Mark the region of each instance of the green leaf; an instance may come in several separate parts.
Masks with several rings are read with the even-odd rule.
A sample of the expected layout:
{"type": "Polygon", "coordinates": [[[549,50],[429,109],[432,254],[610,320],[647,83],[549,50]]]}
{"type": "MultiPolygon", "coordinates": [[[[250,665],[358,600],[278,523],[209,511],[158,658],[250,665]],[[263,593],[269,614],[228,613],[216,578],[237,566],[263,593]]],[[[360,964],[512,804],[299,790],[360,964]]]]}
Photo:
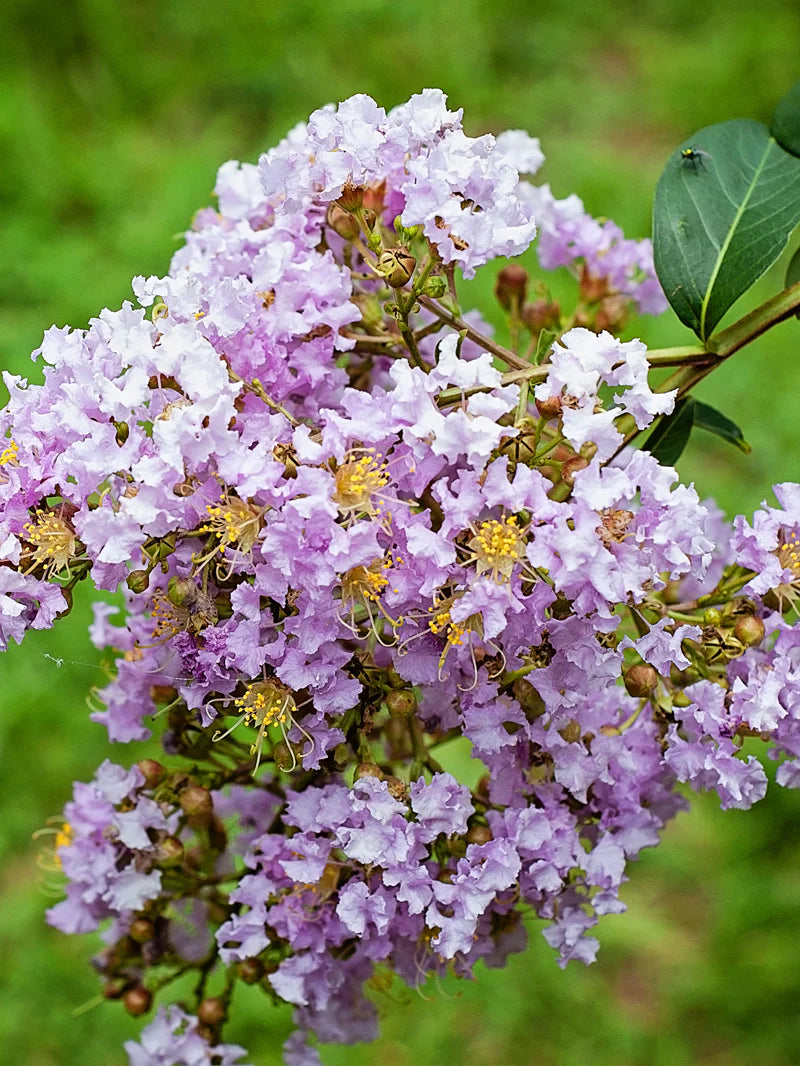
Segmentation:
{"type": "MultiPolygon", "coordinates": [[[[788,288],[800,281],[800,248],[798,248],[792,257],[787,268],[785,283],[785,287],[788,288]]],[[[800,319],[800,311],[795,313],[795,317],[800,319]]]]}
{"type": "Polygon", "coordinates": [[[689,439],[694,422],[695,401],[693,397],[688,397],[678,401],[672,414],[661,419],[652,432],[643,447],[664,465],[673,466],[680,457],[689,439]]]}
{"type": "Polygon", "coordinates": [[[715,408],[699,400],[695,400],[694,419],[694,426],[704,429],[718,436],[732,444],[748,455],[752,450],[750,444],[745,441],[742,431],[738,425],[715,408]]]}
{"type": "Polygon", "coordinates": [[[678,317],[705,341],[729,308],[779,256],[800,218],[800,161],[777,144],[764,124],[750,120],[735,120],[701,129],[674,152],[658,182],[654,206],[653,229],[655,269],[666,295],[678,317]]]}
{"type": "Polygon", "coordinates": [[[775,140],[787,151],[796,156],[800,156],[800,82],[797,82],[779,102],[772,117],[770,131],[775,140]]]}
{"type": "Polygon", "coordinates": [[[536,350],[532,362],[538,366],[551,350],[554,342],[558,335],[557,331],[542,328],[540,332],[537,341],[536,350]]]}

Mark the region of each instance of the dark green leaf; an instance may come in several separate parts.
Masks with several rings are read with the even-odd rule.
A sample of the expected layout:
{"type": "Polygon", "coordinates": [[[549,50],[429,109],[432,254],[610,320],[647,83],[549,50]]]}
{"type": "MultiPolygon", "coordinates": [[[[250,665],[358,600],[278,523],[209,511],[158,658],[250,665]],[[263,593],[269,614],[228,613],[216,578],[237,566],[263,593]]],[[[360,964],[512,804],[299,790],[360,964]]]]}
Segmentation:
{"type": "Polygon", "coordinates": [[[672,414],[661,419],[652,432],[644,446],[644,450],[650,451],[652,455],[665,465],[672,466],[677,462],[687,443],[694,423],[695,400],[691,396],[678,401],[672,414]]]}
{"type": "Polygon", "coordinates": [[[653,231],[655,268],[668,300],[680,319],[705,341],[729,308],[778,257],[800,218],[800,160],[779,147],[764,124],[749,120],[735,120],[702,129],[673,153],[658,183],[654,207],[653,231]]]}
{"type": "MultiPolygon", "coordinates": [[[[788,288],[800,281],[800,248],[798,248],[792,257],[787,268],[785,283],[785,287],[788,288]]],[[[800,310],[794,315],[800,320],[800,310]]]]}
{"type": "Polygon", "coordinates": [[[695,400],[694,421],[694,426],[704,429],[724,439],[738,448],[746,454],[751,452],[751,446],[745,440],[742,431],[738,425],[715,408],[699,400],[695,400]]]}
{"type": "Polygon", "coordinates": [[[800,82],[797,82],[779,102],[772,117],[770,132],[776,141],[787,151],[796,156],[800,156],[800,82]]]}

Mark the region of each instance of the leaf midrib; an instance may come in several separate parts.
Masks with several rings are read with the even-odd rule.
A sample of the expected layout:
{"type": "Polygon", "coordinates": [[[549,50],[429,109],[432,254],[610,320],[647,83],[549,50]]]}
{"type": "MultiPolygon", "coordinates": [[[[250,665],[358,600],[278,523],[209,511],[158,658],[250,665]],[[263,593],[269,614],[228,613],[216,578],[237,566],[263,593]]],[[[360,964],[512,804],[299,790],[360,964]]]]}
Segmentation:
{"type": "Polygon", "coordinates": [[[706,333],[706,321],[707,313],[716,280],[734,235],[753,193],[772,147],[776,142],[770,137],[760,161],[752,176],[748,189],[737,210],[726,237],[720,248],[701,304],[700,327],[700,336],[703,341],[707,340],[706,333]]]}

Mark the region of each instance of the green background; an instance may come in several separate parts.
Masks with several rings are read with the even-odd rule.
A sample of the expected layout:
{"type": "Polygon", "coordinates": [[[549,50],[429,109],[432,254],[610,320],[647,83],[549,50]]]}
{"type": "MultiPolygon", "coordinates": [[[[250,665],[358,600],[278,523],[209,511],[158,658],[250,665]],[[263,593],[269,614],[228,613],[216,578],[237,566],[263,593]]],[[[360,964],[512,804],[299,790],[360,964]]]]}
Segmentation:
{"type": "MultiPolygon", "coordinates": [[[[523,126],[540,137],[548,160],[542,175],[560,196],[577,191],[594,214],[612,216],[632,237],[648,234],[652,190],[669,152],[695,129],[732,117],[768,118],[774,101],[797,79],[800,11],[792,1],[731,6],[727,0],[581,3],[459,0],[337,1],[74,0],[70,3],[7,3],[2,18],[7,53],[0,74],[2,261],[0,272],[0,365],[39,378],[27,357],[51,323],[85,326],[89,316],[130,296],[130,276],[163,272],[195,210],[209,202],[216,168],[225,158],[253,159],[318,105],[364,91],[388,107],[426,86],[444,87],[472,134],[523,126]]],[[[599,963],[562,972],[533,924],[530,949],[501,972],[479,972],[477,983],[432,987],[422,996],[396,989],[379,999],[385,1034],[374,1047],[324,1049],[323,1063],[395,1066],[791,1066],[800,1060],[800,966],[796,944],[800,920],[800,796],[776,788],[754,811],[721,813],[711,797],[702,797],[668,829],[662,846],[643,855],[623,893],[629,913],[601,922],[599,963]]],[[[89,722],[83,695],[104,676],[93,665],[55,664],[46,654],[92,664],[99,658],[87,644],[85,595],[70,622],[55,633],[34,634],[0,661],[0,1061],[7,1066],[122,1066],[121,1043],[141,1028],[115,1003],[72,1014],[98,992],[87,960],[98,944],[89,937],[66,938],[42,924],[48,894],[36,866],[32,832],[61,810],[73,778],[87,779],[110,750],[102,728],[89,722]]],[[[755,450],[747,459],[715,439],[697,434],[679,467],[731,513],[756,507],[774,481],[798,477],[796,405],[800,324],[791,321],[740,354],[698,391],[740,423],[755,450]]],[[[244,990],[229,1036],[248,1046],[254,1066],[277,1065],[291,1018],[255,990],[244,990]]],[[[637,324],[636,331],[655,346],[690,342],[688,331],[668,315],[637,324]]],[[[473,294],[491,315],[491,277],[478,277],[473,294]]],[[[782,286],[776,267],[757,289],[762,298],[782,286]]],[[[110,752],[123,763],[139,755],[133,747],[110,752]]]]}

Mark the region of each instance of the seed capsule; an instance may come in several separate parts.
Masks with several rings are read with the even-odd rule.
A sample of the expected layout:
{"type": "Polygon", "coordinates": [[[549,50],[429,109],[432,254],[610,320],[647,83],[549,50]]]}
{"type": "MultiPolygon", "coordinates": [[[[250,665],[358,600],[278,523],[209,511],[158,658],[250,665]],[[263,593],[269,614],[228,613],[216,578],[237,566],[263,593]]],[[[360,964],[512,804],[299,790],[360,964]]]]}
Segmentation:
{"type": "Polygon", "coordinates": [[[400,288],[406,285],[411,278],[416,267],[416,259],[406,248],[399,247],[383,251],[378,261],[378,269],[385,279],[388,285],[393,288],[400,288]]]}

